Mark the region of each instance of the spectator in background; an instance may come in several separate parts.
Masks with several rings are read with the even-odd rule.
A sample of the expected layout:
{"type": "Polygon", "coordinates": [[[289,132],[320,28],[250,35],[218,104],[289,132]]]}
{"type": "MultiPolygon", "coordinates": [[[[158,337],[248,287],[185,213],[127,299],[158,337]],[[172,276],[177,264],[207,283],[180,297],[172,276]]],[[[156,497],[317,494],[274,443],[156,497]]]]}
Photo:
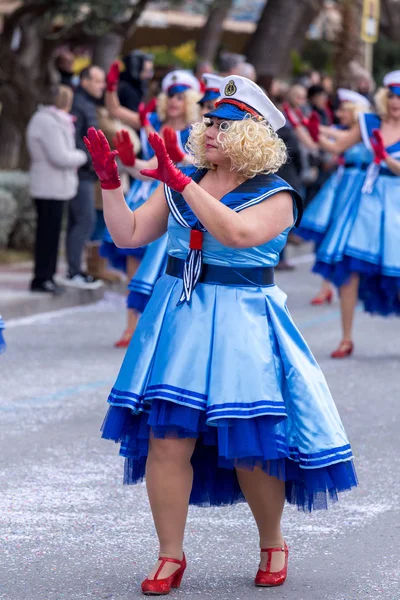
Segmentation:
{"type": "Polygon", "coordinates": [[[122,106],[134,112],[138,112],[139,105],[146,97],[148,90],[148,86],[154,75],[154,67],[153,56],[145,53],[139,50],[134,50],[122,59],[126,70],[121,73],[118,89],[118,97],[122,106]]]}
{"type": "Polygon", "coordinates": [[[58,71],[60,78],[60,84],[72,87],[74,87],[74,76],[73,67],[75,59],[75,54],[68,48],[64,47],[59,50],[55,60],[55,65],[58,71]]]}
{"type": "Polygon", "coordinates": [[[252,64],[247,62],[242,62],[237,66],[236,70],[236,74],[247,78],[254,82],[256,82],[257,78],[256,70],[252,64]]]}
{"type": "Polygon", "coordinates": [[[74,123],[70,114],[73,98],[73,90],[66,86],[60,86],[53,106],[40,106],[29,122],[27,130],[27,144],[30,156],[30,193],[36,206],[37,216],[34,275],[31,285],[31,291],[60,294],[64,290],[53,281],[56,271],[60,234],[65,203],[75,197],[78,187],[77,168],[87,163],[87,154],[82,150],[76,148],[74,123]]]}
{"type": "Polygon", "coordinates": [[[103,95],[105,88],[105,72],[97,66],[90,66],[82,71],[80,75],[80,84],[75,94],[71,113],[76,117],[76,146],[86,152],[88,159],[85,165],[80,168],[78,172],[79,183],[77,195],[69,202],[69,208],[67,232],[67,250],[68,272],[65,284],[71,287],[94,289],[101,286],[102,282],[96,280],[90,275],[85,274],[82,270],[81,266],[84,247],[90,238],[95,226],[96,218],[94,196],[94,189],[97,178],[89,155],[84,144],[83,139],[90,127],[98,127],[97,106],[103,95]]]}
{"type": "Polygon", "coordinates": [[[213,73],[214,69],[212,63],[206,60],[202,60],[197,62],[194,70],[194,73],[200,84],[200,91],[204,94],[206,87],[203,78],[204,74],[209,73],[213,73]]]}
{"type": "Polygon", "coordinates": [[[328,99],[328,95],[323,86],[321,85],[312,85],[308,90],[308,95],[307,93],[308,100],[311,110],[317,112],[320,120],[320,124],[328,126],[332,124],[327,107],[328,99]]]}
{"type": "Polygon", "coordinates": [[[237,70],[240,64],[245,62],[245,56],[240,54],[229,52],[224,51],[219,55],[218,62],[218,71],[220,76],[224,77],[229,75],[238,74],[237,70]]]}

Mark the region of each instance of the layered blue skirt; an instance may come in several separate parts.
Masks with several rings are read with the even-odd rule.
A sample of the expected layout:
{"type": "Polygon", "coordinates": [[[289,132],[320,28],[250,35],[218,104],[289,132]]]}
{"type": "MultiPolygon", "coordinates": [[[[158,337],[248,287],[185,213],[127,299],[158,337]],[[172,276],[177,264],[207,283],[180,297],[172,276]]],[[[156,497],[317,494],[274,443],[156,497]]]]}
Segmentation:
{"type": "Polygon", "coordinates": [[[354,179],[358,177],[358,170],[353,168],[347,169],[339,167],[336,171],[324,184],[305,210],[302,217],[300,226],[296,230],[296,234],[306,240],[314,241],[318,245],[321,241],[329,225],[332,221],[340,212],[341,205],[345,199],[346,190],[351,188],[354,182],[354,179]]]}
{"type": "Polygon", "coordinates": [[[114,387],[109,396],[110,407],[102,427],[103,437],[120,443],[120,454],[125,457],[125,484],[140,482],[144,477],[150,431],[157,437],[173,436],[197,439],[193,457],[194,481],[190,502],[199,505],[217,505],[230,504],[244,499],[238,483],[235,468],[251,469],[258,467],[286,482],[286,499],[304,510],[327,508],[328,499],[336,500],[338,492],[350,489],[357,484],[350,445],[322,372],[293,322],[287,309],[285,295],[276,285],[259,288],[197,283],[190,303],[177,306],[182,290],[182,280],[164,274],[158,281],[133,337],[114,387]]]}
{"type": "Polygon", "coordinates": [[[0,354],[5,351],[6,347],[5,341],[4,339],[3,332],[5,328],[5,324],[3,319],[0,314],[0,354]]]}
{"type": "MultiPolygon", "coordinates": [[[[119,248],[115,245],[107,228],[105,228],[102,244],[100,248],[100,255],[108,260],[113,268],[126,272],[126,264],[128,256],[133,256],[139,259],[143,257],[146,249],[145,247],[133,248],[119,248]]],[[[132,185],[126,197],[126,202],[129,208],[133,211],[140,207],[149,197],[158,186],[158,181],[145,181],[135,180],[132,185]]]]}
{"type": "Polygon", "coordinates": [[[165,234],[161,237],[153,242],[147,247],[140,265],[138,269],[128,285],[129,295],[128,293],[127,303],[127,307],[141,313],[143,312],[152,294],[157,281],[165,271],[167,260],[167,245],[168,235],[165,234]]]}
{"type": "Polygon", "coordinates": [[[400,178],[392,175],[380,174],[371,193],[362,193],[362,181],[355,183],[348,192],[346,201],[336,219],[331,223],[318,249],[315,265],[313,271],[330,280],[339,287],[348,281],[352,273],[358,273],[360,277],[359,296],[367,312],[384,316],[392,314],[400,315],[400,178]]]}

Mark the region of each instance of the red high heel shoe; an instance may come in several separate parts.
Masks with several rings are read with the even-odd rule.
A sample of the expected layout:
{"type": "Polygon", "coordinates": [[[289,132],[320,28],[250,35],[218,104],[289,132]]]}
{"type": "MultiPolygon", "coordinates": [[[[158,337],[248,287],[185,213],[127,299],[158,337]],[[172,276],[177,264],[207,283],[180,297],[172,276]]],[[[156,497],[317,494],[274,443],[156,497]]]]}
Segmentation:
{"type": "Polygon", "coordinates": [[[158,559],[161,563],[155,574],[154,579],[150,580],[147,577],[142,584],[142,592],[146,595],[165,595],[169,594],[172,588],[176,589],[180,587],[183,575],[187,565],[185,555],[184,553],[181,561],[173,558],[165,557],[160,557],[158,559]],[[178,564],[180,567],[173,574],[166,578],[158,579],[158,576],[167,562],[178,564]]]}
{"type": "Polygon", "coordinates": [[[342,340],[339,346],[335,351],[331,353],[331,358],[343,358],[347,357],[351,355],[354,349],[354,345],[352,341],[348,340],[342,340]]]}
{"type": "Polygon", "coordinates": [[[285,542],[283,547],[261,549],[261,552],[265,552],[268,553],[268,558],[265,572],[259,568],[255,580],[255,585],[259,587],[270,587],[279,586],[283,584],[287,578],[288,562],[289,549],[285,542]],[[275,552],[285,552],[285,565],[279,572],[270,572],[272,558],[272,554],[275,552]]]}
{"type": "Polygon", "coordinates": [[[118,341],[114,343],[114,347],[119,348],[127,348],[129,345],[133,335],[134,331],[129,329],[126,329],[123,333],[121,337],[118,341]]]}
{"type": "Polygon", "coordinates": [[[333,299],[333,292],[332,290],[328,290],[325,292],[321,292],[311,300],[311,305],[321,305],[327,303],[327,304],[331,304],[333,299]]]}

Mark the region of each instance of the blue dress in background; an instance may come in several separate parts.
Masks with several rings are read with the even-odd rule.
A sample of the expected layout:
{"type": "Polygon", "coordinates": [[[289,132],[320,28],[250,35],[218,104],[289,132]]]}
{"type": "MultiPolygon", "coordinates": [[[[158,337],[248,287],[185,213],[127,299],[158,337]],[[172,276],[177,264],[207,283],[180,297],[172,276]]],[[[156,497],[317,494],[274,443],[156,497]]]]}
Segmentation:
{"type": "Polygon", "coordinates": [[[315,241],[318,248],[329,226],[335,222],[341,214],[342,210],[355,190],[360,190],[364,182],[367,167],[373,158],[371,153],[361,141],[342,154],[343,162],[323,186],[304,211],[300,227],[295,232],[304,239],[315,241]]]}
{"type": "Polygon", "coordinates": [[[0,316],[0,354],[5,351],[6,347],[5,341],[4,339],[3,332],[5,328],[5,323],[1,315],[0,316]]]}
{"type": "MultiPolygon", "coordinates": [[[[381,315],[400,314],[400,177],[391,172],[384,162],[379,166],[372,162],[364,172],[364,177],[359,176],[349,187],[340,211],[328,228],[324,237],[318,248],[316,263],[313,270],[339,287],[348,281],[352,273],[360,274],[359,296],[367,312],[381,315]]],[[[373,129],[380,127],[381,119],[375,114],[362,114],[359,119],[363,142],[372,159],[372,149],[370,141],[373,129]]],[[[400,141],[385,149],[391,156],[400,159],[400,141]]]]}
{"type": "MultiPolygon", "coordinates": [[[[192,460],[194,479],[190,502],[199,505],[222,505],[244,500],[237,479],[235,467],[252,468],[256,466],[286,482],[286,499],[304,510],[327,508],[328,498],[337,499],[337,493],[357,485],[349,442],[322,372],[292,320],[286,305],[286,295],[275,285],[196,283],[189,302],[181,302],[183,279],[164,273],[158,280],[128,349],[119,374],[108,400],[110,407],[102,427],[103,437],[120,443],[120,454],[125,457],[125,484],[140,482],[144,478],[150,430],[158,439],[170,435],[197,440],[192,460]]],[[[202,251],[202,263],[230,268],[234,274],[241,268],[275,267],[287,239],[290,227],[274,239],[258,247],[239,249],[224,247],[205,230],[202,251]]],[[[165,187],[166,196],[171,212],[168,223],[168,255],[183,261],[188,257],[190,228],[200,229],[201,225],[181,195],[165,187]]],[[[297,204],[299,197],[283,180],[274,175],[260,175],[243,183],[221,200],[225,205],[238,212],[284,190],[291,192],[297,204]]],[[[198,182],[207,170],[192,170],[185,170],[198,182]]]]}
{"type": "MultiPolygon", "coordinates": [[[[126,272],[126,262],[127,256],[134,256],[140,259],[144,256],[147,247],[133,248],[119,248],[115,245],[107,228],[105,228],[102,245],[100,249],[100,254],[107,259],[114,268],[126,272]]],[[[140,207],[150,196],[158,186],[159,181],[150,181],[134,180],[126,197],[126,202],[130,209],[133,211],[140,207]]],[[[143,127],[140,132],[140,136],[143,160],[149,160],[154,156],[154,152],[148,141],[146,132],[143,127]]],[[[159,132],[163,124],[156,113],[152,113],[148,116],[151,125],[155,131],[159,132]]]]}
{"type": "MultiPolygon", "coordinates": [[[[164,273],[167,261],[167,233],[165,235],[153,242],[147,247],[140,265],[138,269],[128,285],[129,294],[127,300],[127,306],[137,312],[142,313],[153,292],[154,286],[159,277],[164,273]]],[[[182,152],[185,152],[185,146],[188,140],[190,132],[190,126],[187,129],[176,132],[177,136],[178,144],[182,152]]],[[[155,187],[157,187],[157,181],[155,187]]]]}

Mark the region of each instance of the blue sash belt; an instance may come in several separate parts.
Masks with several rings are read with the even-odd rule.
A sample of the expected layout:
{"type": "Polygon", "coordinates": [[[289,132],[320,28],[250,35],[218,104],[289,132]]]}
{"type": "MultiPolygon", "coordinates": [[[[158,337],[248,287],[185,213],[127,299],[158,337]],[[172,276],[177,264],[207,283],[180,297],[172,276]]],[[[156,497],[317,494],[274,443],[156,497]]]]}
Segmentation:
{"type": "MultiPolygon", "coordinates": [[[[260,287],[265,286],[274,285],[274,267],[262,267],[240,268],[228,267],[203,263],[201,273],[198,281],[202,283],[221,285],[246,286],[255,286],[260,287]]],[[[185,261],[175,257],[169,256],[166,269],[166,274],[183,279],[183,273],[185,261]]]]}

